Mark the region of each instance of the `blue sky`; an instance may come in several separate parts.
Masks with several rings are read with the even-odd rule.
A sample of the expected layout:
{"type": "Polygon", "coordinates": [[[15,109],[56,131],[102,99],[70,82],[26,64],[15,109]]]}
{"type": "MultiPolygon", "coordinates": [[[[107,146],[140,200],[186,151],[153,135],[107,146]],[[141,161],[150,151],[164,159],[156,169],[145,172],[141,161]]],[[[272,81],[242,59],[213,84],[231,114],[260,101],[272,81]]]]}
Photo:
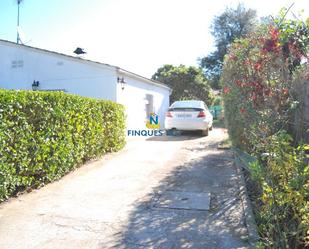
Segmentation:
{"type": "MultiPolygon", "coordinates": [[[[24,0],[21,6],[21,27],[25,35],[23,39],[28,45],[73,55],[72,52],[78,45],[87,51],[85,58],[116,65],[144,76],[149,77],[163,64],[174,64],[197,65],[197,58],[207,54],[213,49],[213,40],[209,31],[209,27],[214,16],[219,14],[228,6],[236,6],[239,1],[229,0],[53,0],[49,1],[37,0],[24,0]]],[[[16,41],[16,24],[17,6],[14,0],[0,0],[0,39],[16,41]]],[[[295,2],[293,10],[296,14],[301,9],[305,9],[304,18],[309,16],[307,0],[256,1],[252,0],[243,1],[246,6],[257,10],[259,17],[277,13],[280,8],[295,2]]]]}

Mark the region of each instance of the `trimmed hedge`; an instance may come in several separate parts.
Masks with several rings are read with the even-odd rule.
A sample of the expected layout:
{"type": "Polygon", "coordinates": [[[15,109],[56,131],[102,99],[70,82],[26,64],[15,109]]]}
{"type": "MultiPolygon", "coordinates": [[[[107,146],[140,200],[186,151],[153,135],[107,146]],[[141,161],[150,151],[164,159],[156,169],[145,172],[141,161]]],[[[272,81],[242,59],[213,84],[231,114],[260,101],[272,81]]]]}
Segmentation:
{"type": "Polygon", "coordinates": [[[45,92],[0,90],[0,201],[4,200],[10,196],[28,188],[38,187],[61,177],[87,160],[100,156],[107,152],[116,151],[122,148],[125,143],[125,119],[123,106],[109,101],[93,99],[59,92],[45,92]]]}

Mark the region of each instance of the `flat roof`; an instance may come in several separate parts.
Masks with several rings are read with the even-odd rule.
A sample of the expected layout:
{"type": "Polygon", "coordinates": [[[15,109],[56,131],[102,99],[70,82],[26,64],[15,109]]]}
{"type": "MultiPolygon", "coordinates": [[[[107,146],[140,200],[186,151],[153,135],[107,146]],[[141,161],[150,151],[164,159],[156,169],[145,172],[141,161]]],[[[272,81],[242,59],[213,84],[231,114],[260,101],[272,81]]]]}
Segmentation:
{"type": "Polygon", "coordinates": [[[148,78],[129,71],[121,68],[120,67],[109,64],[91,60],[73,56],[57,52],[39,48],[30,46],[29,45],[19,44],[6,40],[0,39],[0,42],[10,44],[8,45],[18,46],[31,49],[36,50],[40,52],[44,52],[59,56],[63,56],[80,62],[88,62],[104,66],[111,67],[117,70],[117,72],[128,74],[132,76],[143,80],[151,84],[169,89],[170,90],[172,89],[165,84],[161,82],[154,80],[148,78]]]}

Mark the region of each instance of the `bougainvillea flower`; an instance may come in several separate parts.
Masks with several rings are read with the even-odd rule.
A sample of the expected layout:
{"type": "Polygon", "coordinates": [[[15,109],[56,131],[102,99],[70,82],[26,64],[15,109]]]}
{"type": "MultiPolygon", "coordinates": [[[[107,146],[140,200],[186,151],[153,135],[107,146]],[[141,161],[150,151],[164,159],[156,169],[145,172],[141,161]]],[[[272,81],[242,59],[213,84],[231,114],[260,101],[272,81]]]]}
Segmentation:
{"type": "Polygon", "coordinates": [[[279,36],[279,30],[276,28],[272,26],[271,25],[270,30],[269,32],[272,39],[273,40],[278,40],[279,36]]]}
{"type": "Polygon", "coordinates": [[[283,88],[282,91],[283,95],[288,95],[289,91],[287,88],[283,88]]]}
{"type": "Polygon", "coordinates": [[[223,90],[224,94],[228,94],[230,92],[230,88],[226,86],[223,88],[223,90]]]}
{"type": "Polygon", "coordinates": [[[258,62],[256,63],[255,63],[254,67],[256,71],[260,71],[260,70],[262,66],[263,65],[259,62],[258,62]]]}
{"type": "Polygon", "coordinates": [[[235,83],[236,85],[240,85],[241,80],[240,82],[240,80],[236,80],[235,83]]]}
{"type": "Polygon", "coordinates": [[[230,60],[235,60],[236,58],[237,57],[233,54],[230,54],[229,57],[230,60]]]}
{"type": "Polygon", "coordinates": [[[271,39],[267,39],[264,44],[263,49],[264,51],[271,52],[276,52],[280,51],[277,49],[281,46],[280,45],[277,41],[271,39]]]}

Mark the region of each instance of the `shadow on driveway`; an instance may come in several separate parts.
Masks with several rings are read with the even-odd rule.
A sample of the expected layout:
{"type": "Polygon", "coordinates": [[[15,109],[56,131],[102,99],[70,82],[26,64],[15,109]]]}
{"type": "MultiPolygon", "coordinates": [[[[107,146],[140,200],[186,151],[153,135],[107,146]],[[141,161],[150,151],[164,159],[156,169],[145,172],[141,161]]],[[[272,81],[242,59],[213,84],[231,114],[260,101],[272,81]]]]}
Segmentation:
{"type": "Polygon", "coordinates": [[[176,130],[175,135],[168,135],[164,134],[163,136],[156,136],[150,137],[145,140],[150,141],[181,141],[198,139],[202,138],[201,133],[197,131],[177,131],[176,130]]]}
{"type": "Polygon", "coordinates": [[[185,248],[200,249],[223,249],[250,248],[247,241],[247,230],[245,224],[242,202],[238,195],[239,193],[239,179],[233,164],[232,157],[232,153],[229,151],[216,150],[216,143],[210,144],[200,142],[179,151],[179,159],[175,162],[175,166],[149,195],[136,203],[134,208],[130,215],[129,221],[122,227],[122,231],[116,235],[117,239],[117,243],[113,248],[160,248],[172,249],[185,248]],[[210,193],[210,206],[208,211],[166,208],[159,207],[160,198],[166,191],[173,192],[210,193]]]}

